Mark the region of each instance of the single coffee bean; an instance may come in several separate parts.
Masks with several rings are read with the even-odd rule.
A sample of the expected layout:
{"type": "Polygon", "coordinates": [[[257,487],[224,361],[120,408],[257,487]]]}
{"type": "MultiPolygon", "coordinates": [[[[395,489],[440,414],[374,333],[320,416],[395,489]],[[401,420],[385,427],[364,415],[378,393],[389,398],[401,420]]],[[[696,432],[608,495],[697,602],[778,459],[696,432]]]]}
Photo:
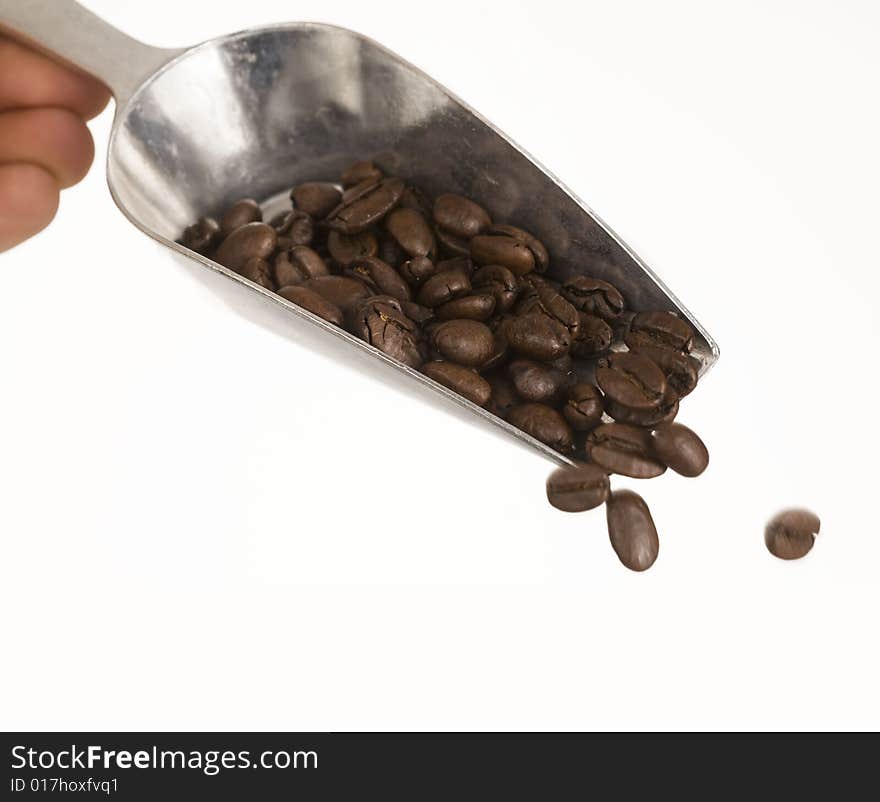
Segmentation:
{"type": "Polygon", "coordinates": [[[534,313],[513,318],[504,326],[505,334],[511,348],[526,357],[539,361],[552,361],[568,353],[571,343],[569,332],[565,327],[543,313],[534,313]]]}
{"type": "Polygon", "coordinates": [[[466,275],[461,270],[446,270],[435,274],[422,283],[416,301],[422,305],[434,308],[454,299],[471,293],[471,284],[466,275]]]}
{"type": "Polygon", "coordinates": [[[666,378],[668,386],[672,388],[678,398],[683,398],[695,389],[698,382],[699,363],[692,357],[681,352],[655,346],[645,345],[638,345],[632,350],[652,360],[663,372],[666,378]]]}
{"type": "Polygon", "coordinates": [[[565,373],[548,365],[530,360],[514,360],[508,367],[508,374],[519,396],[525,401],[553,404],[560,398],[567,382],[567,377],[565,373]]]}
{"type": "Polygon", "coordinates": [[[491,357],[494,349],[494,339],[492,331],[484,324],[478,321],[466,319],[444,321],[431,331],[431,347],[445,359],[469,367],[478,367],[491,357]]]}
{"type": "Polygon", "coordinates": [[[367,230],[353,235],[347,235],[337,231],[330,231],[327,240],[327,247],[331,257],[340,265],[344,267],[349,266],[358,259],[378,255],[378,243],[376,237],[371,231],[367,230]]]}
{"type": "Polygon", "coordinates": [[[391,296],[401,301],[411,299],[410,289],[406,283],[394,269],[377,257],[364,257],[353,262],[350,268],[346,269],[346,274],[359,279],[369,286],[373,287],[377,290],[376,294],[391,296]]]}
{"type": "Polygon", "coordinates": [[[667,389],[665,377],[659,367],[646,357],[634,353],[625,352],[612,354],[600,361],[596,369],[596,381],[607,398],[631,409],[653,409],[659,405],[667,389]]]}
{"type": "Polygon", "coordinates": [[[273,227],[261,222],[252,222],[239,227],[223,240],[216,252],[214,257],[215,261],[236,272],[240,272],[247,260],[253,257],[268,259],[275,247],[278,235],[273,227]]]}
{"type": "Polygon", "coordinates": [[[665,423],[655,427],[651,433],[651,439],[656,456],[670,468],[681,475],[688,477],[695,477],[701,474],[709,464],[709,454],[705,445],[696,433],[684,425],[677,423],[665,423]]]}
{"type": "Polygon", "coordinates": [[[368,180],[377,182],[381,179],[383,175],[381,171],[372,161],[366,160],[356,161],[343,171],[341,175],[341,183],[346,188],[351,187],[368,180]]]}
{"type": "Polygon", "coordinates": [[[517,314],[528,314],[536,312],[540,312],[557,321],[567,329],[573,342],[578,335],[580,320],[580,314],[576,308],[560,294],[555,286],[537,276],[529,275],[521,279],[523,298],[516,308],[517,314]]]}
{"type": "Polygon", "coordinates": [[[388,214],[384,222],[385,227],[388,232],[405,252],[411,257],[434,257],[436,249],[435,239],[431,228],[420,212],[407,208],[397,208],[388,214]]]}
{"type": "Polygon", "coordinates": [[[287,286],[279,289],[278,294],[282,297],[337,326],[343,327],[344,315],[340,308],[322,296],[312,290],[302,286],[287,286]]]}
{"type": "Polygon", "coordinates": [[[347,204],[360,197],[377,186],[382,179],[380,178],[368,178],[352,186],[345,188],[342,195],[342,204],[347,204]]]}
{"type": "Polygon", "coordinates": [[[404,300],[400,302],[402,311],[412,320],[421,326],[430,322],[434,317],[434,313],[432,309],[418,304],[413,301],[404,300]]]}
{"type": "Polygon", "coordinates": [[[549,265],[549,255],[543,243],[527,231],[511,225],[501,224],[493,224],[486,229],[485,233],[508,236],[522,243],[529,249],[533,256],[535,265],[534,270],[538,273],[545,273],[549,265]]]}
{"type": "Polygon", "coordinates": [[[649,312],[640,312],[634,317],[624,338],[625,342],[630,349],[636,350],[641,346],[651,346],[689,353],[693,346],[694,334],[693,330],[689,324],[670,312],[651,311],[649,312]]]}
{"type": "Polygon", "coordinates": [[[309,279],[301,285],[317,293],[337,306],[345,313],[353,311],[359,303],[369,297],[373,292],[361,281],[352,277],[329,275],[309,279]]]}
{"type": "Polygon", "coordinates": [[[488,294],[473,294],[454,299],[436,308],[436,315],[439,320],[468,319],[483,321],[487,320],[494,312],[496,303],[494,295],[488,294]]]}
{"type": "Polygon", "coordinates": [[[770,520],[765,529],[765,543],[768,550],[775,556],[781,559],[790,560],[802,558],[810,551],[820,530],[820,519],[813,513],[804,509],[792,509],[779,513],[770,520]]]}
{"type": "Polygon", "coordinates": [[[477,235],[470,240],[470,256],[479,265],[499,264],[506,267],[519,277],[535,269],[535,259],[531,250],[523,243],[509,236],[497,235],[477,235]]]}
{"type": "Polygon", "coordinates": [[[497,368],[504,364],[507,360],[509,355],[509,347],[506,337],[502,331],[493,331],[493,351],[488,360],[478,367],[479,372],[483,373],[497,368]]]}
{"type": "Polygon", "coordinates": [[[511,409],[522,403],[511,381],[504,373],[494,372],[485,377],[491,388],[491,398],[486,408],[500,418],[505,419],[511,409]]]}
{"type": "Polygon", "coordinates": [[[241,275],[250,280],[267,289],[271,290],[275,290],[275,284],[272,277],[272,272],[270,264],[263,258],[254,256],[246,261],[241,271],[241,275]]]}
{"type": "Polygon", "coordinates": [[[422,367],[422,371],[425,375],[457,393],[477,405],[483,407],[489,402],[491,395],[491,388],[488,382],[475,371],[455,363],[443,361],[426,362],[422,367]]]}
{"type": "Polygon", "coordinates": [[[231,206],[221,218],[220,225],[221,232],[225,237],[238,228],[248,223],[262,221],[262,212],[258,203],[254,199],[246,198],[238,201],[231,206]]]}
{"type": "Polygon", "coordinates": [[[614,339],[613,331],[606,321],[597,316],[582,312],[578,312],[579,320],[578,330],[572,339],[571,352],[574,357],[581,359],[594,359],[606,353],[610,348],[614,339]]]}
{"type": "Polygon", "coordinates": [[[322,219],[341,203],[342,194],[335,184],[327,182],[307,182],[294,187],[291,191],[290,196],[295,208],[305,212],[315,219],[322,219]]]}
{"type": "Polygon", "coordinates": [[[432,215],[433,205],[426,193],[416,186],[412,185],[407,185],[402,193],[399,206],[405,208],[413,209],[421,213],[425,219],[431,219],[432,215]]]}
{"type": "Polygon", "coordinates": [[[390,296],[375,296],[362,301],[356,308],[352,316],[351,330],[367,342],[393,358],[413,368],[419,368],[423,361],[419,345],[418,325],[404,314],[399,300],[390,296]]]}
{"type": "Polygon", "coordinates": [[[648,506],[638,494],[628,490],[620,490],[611,493],[606,502],[606,515],[610,541],[622,564],[633,571],[644,571],[652,566],[659,554],[659,538],[648,506]]]}
{"type": "Polygon", "coordinates": [[[610,472],[639,479],[653,478],[664,473],[667,467],[658,460],[654,454],[648,431],[637,427],[618,423],[606,423],[600,425],[591,431],[585,442],[586,454],[590,460],[610,472]]]}
{"type": "Polygon", "coordinates": [[[468,239],[481,233],[485,228],[491,224],[491,220],[485,209],[473,201],[460,195],[450,194],[442,194],[435,199],[433,210],[433,217],[437,225],[454,236],[463,239],[468,239]]]}
{"type": "Polygon", "coordinates": [[[347,234],[354,234],[365,230],[371,225],[379,221],[397,204],[405,186],[399,178],[386,178],[373,185],[365,187],[357,193],[341,202],[326,218],[326,224],[332,229],[347,234]]]}
{"type": "Polygon", "coordinates": [[[500,312],[507,312],[512,308],[519,292],[519,286],[516,276],[508,269],[500,265],[486,265],[474,272],[471,283],[475,291],[480,292],[490,293],[496,298],[495,311],[500,312]]]}
{"type": "Polygon", "coordinates": [[[294,246],[281,251],[276,255],[274,263],[274,273],[276,282],[279,287],[289,286],[299,284],[310,278],[329,274],[329,269],[324,261],[318,253],[308,246],[294,246]]]}
{"type": "Polygon", "coordinates": [[[430,259],[426,257],[416,257],[403,262],[400,266],[399,271],[401,275],[411,287],[416,287],[429,278],[437,272],[436,264],[430,259]]]}
{"type": "Polygon", "coordinates": [[[562,407],[562,413],[569,425],[576,431],[588,431],[596,427],[601,421],[604,409],[604,402],[601,392],[594,385],[583,383],[577,383],[569,387],[567,403],[562,407]]]}
{"type": "Polygon", "coordinates": [[[597,316],[608,322],[615,320],[621,315],[625,307],[624,300],[620,292],[612,285],[596,278],[580,275],[568,279],[563,285],[561,291],[565,298],[581,311],[597,316]]]}
{"type": "Polygon", "coordinates": [[[558,411],[544,404],[531,402],[516,406],[508,412],[507,420],[513,425],[540,441],[563,454],[571,452],[573,448],[573,433],[563,417],[558,411]]]}
{"type": "Polygon", "coordinates": [[[301,210],[294,210],[288,214],[281,226],[277,229],[279,246],[287,248],[296,245],[310,245],[314,237],[314,222],[309,214],[301,210]]]}
{"type": "Polygon", "coordinates": [[[469,256],[470,252],[469,240],[457,237],[448,231],[436,225],[434,231],[439,248],[440,253],[453,256],[469,256]]]}
{"type": "Polygon", "coordinates": [[[643,427],[651,427],[665,423],[671,423],[677,415],[679,410],[679,402],[678,397],[674,391],[667,386],[667,390],[658,406],[652,409],[635,409],[627,407],[610,399],[606,399],[605,408],[606,414],[617,422],[643,427]]]}
{"type": "Polygon", "coordinates": [[[563,467],[554,471],[547,480],[546,487],[548,501],[559,510],[566,512],[583,512],[599,506],[606,501],[610,488],[608,476],[595,465],[585,463],[572,467],[563,467]]]}
{"type": "Polygon", "coordinates": [[[220,227],[216,220],[210,217],[202,217],[194,224],[185,229],[181,238],[178,242],[185,247],[204,255],[210,251],[219,241],[221,237],[220,227]]]}

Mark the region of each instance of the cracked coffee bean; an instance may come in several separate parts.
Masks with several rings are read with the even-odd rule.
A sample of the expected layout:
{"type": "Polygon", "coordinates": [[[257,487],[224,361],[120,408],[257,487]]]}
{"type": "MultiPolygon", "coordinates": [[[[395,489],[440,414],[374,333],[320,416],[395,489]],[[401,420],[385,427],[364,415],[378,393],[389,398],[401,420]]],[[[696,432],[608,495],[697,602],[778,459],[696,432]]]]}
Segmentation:
{"type": "Polygon", "coordinates": [[[411,367],[418,368],[422,365],[423,358],[419,345],[418,325],[404,314],[399,300],[390,296],[374,296],[360,303],[356,308],[352,316],[352,331],[367,342],[386,354],[411,367]]]}
{"type": "Polygon", "coordinates": [[[446,270],[434,274],[423,283],[416,298],[417,302],[425,306],[434,308],[454,299],[471,293],[471,285],[467,276],[462,270],[446,270]]]}
{"type": "Polygon", "coordinates": [[[624,300],[620,292],[613,285],[598,279],[582,275],[569,278],[562,286],[561,293],[568,300],[580,311],[597,316],[608,322],[614,321],[621,315],[625,308],[624,300]]]}
{"type": "Polygon", "coordinates": [[[382,260],[377,257],[364,257],[354,261],[344,274],[363,281],[367,286],[372,288],[377,295],[389,295],[400,301],[406,301],[411,300],[411,293],[409,287],[396,270],[382,260]]]}

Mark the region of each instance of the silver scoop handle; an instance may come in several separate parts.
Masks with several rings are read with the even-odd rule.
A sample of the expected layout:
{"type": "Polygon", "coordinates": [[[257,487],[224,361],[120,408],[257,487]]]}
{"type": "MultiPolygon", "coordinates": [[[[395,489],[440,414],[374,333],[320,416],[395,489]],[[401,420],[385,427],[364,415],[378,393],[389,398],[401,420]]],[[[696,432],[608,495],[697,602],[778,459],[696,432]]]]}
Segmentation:
{"type": "Polygon", "coordinates": [[[152,47],[128,36],[95,15],[73,0],[0,0],[0,29],[6,29],[15,37],[46,53],[51,57],[74,66],[96,77],[110,88],[119,108],[145,80],[164,64],[183,51],[152,47]]]}

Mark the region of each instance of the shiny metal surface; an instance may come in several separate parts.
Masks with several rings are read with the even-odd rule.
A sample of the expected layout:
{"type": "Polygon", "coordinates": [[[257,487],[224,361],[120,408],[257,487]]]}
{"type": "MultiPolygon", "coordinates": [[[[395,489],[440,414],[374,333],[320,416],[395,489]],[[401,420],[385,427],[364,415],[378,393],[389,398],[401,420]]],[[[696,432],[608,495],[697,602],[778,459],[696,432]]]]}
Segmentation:
{"type": "MultiPolygon", "coordinates": [[[[204,213],[216,215],[242,195],[272,200],[299,181],[332,177],[355,158],[372,158],[385,169],[412,180],[430,193],[458,192],[478,200],[497,219],[527,228],[545,243],[551,255],[551,275],[560,279],[582,272],[617,284],[634,309],[672,309],[691,322],[697,333],[695,349],[704,374],[718,358],[718,345],[644,263],[582,202],[498,130],[428,76],[372,40],[344,29],[321,24],[293,23],[228,35],[182,52],[158,50],[136,43],[132,62],[138,71],[146,64],[166,63],[134,91],[132,75],[102,76],[116,90],[117,110],[107,161],[108,184],[119,208],[138,228],[184,257],[242,315],[309,343],[317,326],[331,356],[365,368],[353,349],[389,366],[384,378],[410,391],[424,386],[560,463],[568,459],[438,384],[392,360],[369,345],[207,259],[190,252],[174,242],[185,226],[204,213]],[[207,269],[223,275],[223,282],[208,278],[207,269]]],[[[52,50],[59,43],[22,23],[19,12],[18,31],[52,50]]],[[[66,45],[61,56],[96,72],[105,67],[84,62],[66,45]]],[[[0,21],[15,29],[6,12],[10,0],[0,0],[0,21]]],[[[66,1],[49,7],[80,8],[66,1]]],[[[89,25],[78,9],[77,25],[89,25]]]]}

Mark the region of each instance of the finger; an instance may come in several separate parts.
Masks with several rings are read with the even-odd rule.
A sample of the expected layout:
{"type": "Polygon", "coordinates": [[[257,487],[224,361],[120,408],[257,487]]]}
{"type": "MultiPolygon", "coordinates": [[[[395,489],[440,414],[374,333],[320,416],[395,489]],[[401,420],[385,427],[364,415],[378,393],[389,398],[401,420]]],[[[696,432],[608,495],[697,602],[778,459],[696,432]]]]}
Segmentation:
{"type": "Polygon", "coordinates": [[[94,144],[86,124],[70,110],[55,108],[42,108],[0,112],[0,164],[28,162],[40,165],[54,175],[59,186],[63,188],[73,185],[83,178],[87,172],[94,156],[94,144]]]}
{"type": "Polygon", "coordinates": [[[0,109],[49,106],[67,108],[86,120],[96,116],[106,105],[110,96],[108,89],[94,78],[71,68],[64,67],[19,43],[0,35],[0,109]]]}
{"type": "Polygon", "coordinates": [[[39,232],[51,222],[58,208],[59,196],[59,188],[53,176],[42,167],[32,164],[0,164],[0,252],[7,250],[39,232]]]}

